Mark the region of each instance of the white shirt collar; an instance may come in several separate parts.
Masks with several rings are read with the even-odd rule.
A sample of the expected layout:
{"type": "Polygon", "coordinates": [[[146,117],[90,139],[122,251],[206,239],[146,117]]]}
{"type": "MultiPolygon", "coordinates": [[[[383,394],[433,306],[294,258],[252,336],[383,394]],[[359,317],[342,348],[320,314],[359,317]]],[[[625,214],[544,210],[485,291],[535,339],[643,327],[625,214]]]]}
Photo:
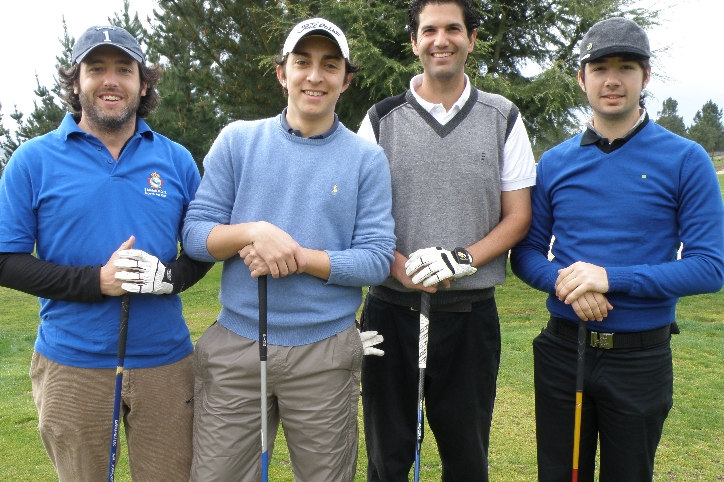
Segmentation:
{"type": "Polygon", "coordinates": [[[469,98],[471,91],[471,86],[468,76],[464,73],[465,81],[465,87],[461,95],[448,112],[446,111],[442,103],[434,104],[425,100],[417,94],[416,89],[422,85],[423,78],[423,74],[419,74],[412,78],[410,82],[410,89],[417,102],[443,126],[452,119],[462,108],[469,98]]]}

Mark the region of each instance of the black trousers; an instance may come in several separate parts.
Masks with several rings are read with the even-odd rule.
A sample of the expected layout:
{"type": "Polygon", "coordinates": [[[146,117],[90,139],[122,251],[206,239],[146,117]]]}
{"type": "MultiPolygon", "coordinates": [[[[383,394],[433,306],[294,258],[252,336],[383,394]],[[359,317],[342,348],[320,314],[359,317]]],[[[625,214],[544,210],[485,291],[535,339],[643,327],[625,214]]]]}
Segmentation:
{"type": "MultiPolygon", "coordinates": [[[[588,346],[586,350],[579,466],[579,482],[590,482],[594,481],[595,459],[598,441],[600,436],[600,482],[650,482],[653,476],[654,458],[666,418],[673,403],[673,371],[670,344],[669,340],[646,348],[607,350],[588,346]]],[[[534,359],[535,403],[539,482],[557,482],[570,480],[572,467],[577,353],[577,341],[553,334],[544,329],[533,341],[534,359]]]]}
{"type": "MultiPolygon", "coordinates": [[[[425,376],[425,408],[429,428],[435,436],[443,469],[442,480],[446,482],[459,481],[488,481],[488,446],[500,356],[500,325],[494,298],[472,304],[471,312],[458,313],[432,312],[430,318],[427,366],[425,376]]],[[[384,336],[384,341],[379,347],[386,352],[383,357],[365,356],[362,367],[363,418],[368,458],[368,481],[406,482],[415,457],[417,420],[419,312],[369,296],[365,304],[363,320],[365,330],[376,330],[384,336]]]]}

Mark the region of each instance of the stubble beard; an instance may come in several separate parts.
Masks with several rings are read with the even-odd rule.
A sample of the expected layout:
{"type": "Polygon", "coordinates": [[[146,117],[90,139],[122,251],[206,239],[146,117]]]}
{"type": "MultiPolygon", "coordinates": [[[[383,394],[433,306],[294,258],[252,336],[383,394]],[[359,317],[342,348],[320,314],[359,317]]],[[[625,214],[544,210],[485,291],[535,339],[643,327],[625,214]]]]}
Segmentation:
{"type": "Polygon", "coordinates": [[[125,108],[110,115],[105,112],[95,104],[95,96],[86,94],[83,90],[79,90],[78,94],[83,116],[87,122],[99,131],[110,133],[117,131],[124,127],[131,122],[135,122],[136,113],[140,105],[141,93],[140,87],[137,95],[128,98],[128,102],[125,108]]]}

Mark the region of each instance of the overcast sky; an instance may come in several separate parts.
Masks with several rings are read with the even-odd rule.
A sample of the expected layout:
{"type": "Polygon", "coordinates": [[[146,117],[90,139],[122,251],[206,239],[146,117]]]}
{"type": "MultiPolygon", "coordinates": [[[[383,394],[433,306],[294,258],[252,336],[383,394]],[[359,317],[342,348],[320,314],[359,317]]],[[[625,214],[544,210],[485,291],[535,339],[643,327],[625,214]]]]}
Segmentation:
{"type": "MultiPolygon", "coordinates": [[[[655,51],[668,46],[669,52],[659,52],[652,62],[654,74],[663,74],[670,79],[665,80],[655,75],[649,85],[648,110],[655,119],[664,99],[671,97],[678,101],[680,114],[687,126],[691,124],[695,113],[709,100],[713,100],[720,108],[724,108],[724,69],[722,62],[722,22],[724,7],[723,0],[640,0],[640,6],[668,6],[662,17],[663,24],[648,32],[652,47],[655,51]]],[[[52,88],[57,54],[61,53],[62,17],[66,20],[70,34],[76,38],[89,26],[108,24],[108,17],[122,10],[123,0],[2,0],[0,20],[0,57],[3,73],[0,77],[0,98],[4,127],[14,130],[15,124],[9,116],[15,105],[27,116],[33,109],[36,72],[42,85],[52,88]]],[[[144,22],[156,5],[155,0],[130,0],[131,12],[137,11],[144,22]]]]}

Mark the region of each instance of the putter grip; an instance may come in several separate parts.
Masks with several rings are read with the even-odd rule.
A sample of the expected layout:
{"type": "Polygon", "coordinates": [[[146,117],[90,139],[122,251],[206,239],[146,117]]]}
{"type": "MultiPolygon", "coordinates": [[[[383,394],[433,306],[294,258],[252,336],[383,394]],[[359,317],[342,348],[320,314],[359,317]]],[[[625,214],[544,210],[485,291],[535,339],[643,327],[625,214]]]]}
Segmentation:
{"type": "Polygon", "coordinates": [[[126,293],[122,295],[121,300],[120,323],[119,328],[118,351],[118,358],[122,360],[125,356],[128,326],[130,306],[130,293],[126,293]]]}
{"type": "Polygon", "coordinates": [[[267,275],[263,275],[258,278],[259,313],[259,341],[260,361],[267,361],[267,275]]]}
{"type": "Polygon", "coordinates": [[[586,321],[579,320],[578,333],[577,360],[577,366],[578,366],[576,378],[576,387],[577,391],[582,391],[584,380],[584,372],[583,368],[585,360],[587,325],[586,321]]]}

